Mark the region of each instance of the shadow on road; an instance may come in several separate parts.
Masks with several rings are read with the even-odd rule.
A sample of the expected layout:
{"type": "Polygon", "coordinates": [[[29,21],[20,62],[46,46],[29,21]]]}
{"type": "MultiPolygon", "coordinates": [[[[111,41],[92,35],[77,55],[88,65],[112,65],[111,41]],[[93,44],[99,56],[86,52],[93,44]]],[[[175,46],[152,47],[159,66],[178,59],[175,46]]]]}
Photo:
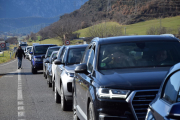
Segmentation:
{"type": "Polygon", "coordinates": [[[43,72],[38,72],[35,74],[30,73],[32,72],[27,72],[21,73],[16,72],[12,73],[2,73],[4,74],[0,73],[0,76],[9,75],[19,75],[17,74],[22,75],[30,75],[43,74],[43,72]]]}

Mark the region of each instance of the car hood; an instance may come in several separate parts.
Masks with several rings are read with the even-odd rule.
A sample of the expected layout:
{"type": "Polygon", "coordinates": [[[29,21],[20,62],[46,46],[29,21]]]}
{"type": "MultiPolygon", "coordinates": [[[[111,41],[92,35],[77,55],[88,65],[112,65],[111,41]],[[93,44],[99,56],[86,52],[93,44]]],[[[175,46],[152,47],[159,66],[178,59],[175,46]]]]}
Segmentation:
{"type": "Polygon", "coordinates": [[[40,58],[45,54],[41,54],[39,55],[34,55],[35,58],[40,58]]]}
{"type": "Polygon", "coordinates": [[[74,65],[69,65],[65,66],[65,70],[70,73],[75,73],[74,69],[75,69],[78,64],[72,64],[74,65]]]}
{"type": "Polygon", "coordinates": [[[111,88],[117,89],[115,88],[122,89],[134,90],[151,89],[159,89],[159,88],[167,73],[170,67],[167,67],[163,68],[150,68],[126,69],[105,70],[101,70],[97,75],[97,80],[99,81],[99,85],[102,87],[111,88]]]}

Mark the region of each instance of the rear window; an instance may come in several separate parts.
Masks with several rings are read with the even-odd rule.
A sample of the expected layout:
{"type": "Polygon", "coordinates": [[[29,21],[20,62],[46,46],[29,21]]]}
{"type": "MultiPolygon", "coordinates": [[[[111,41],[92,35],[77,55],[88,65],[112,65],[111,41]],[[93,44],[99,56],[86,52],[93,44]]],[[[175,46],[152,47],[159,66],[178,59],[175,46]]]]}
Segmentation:
{"type": "Polygon", "coordinates": [[[52,48],[54,49],[49,49],[47,55],[47,57],[50,57],[53,51],[57,51],[61,48],[52,48]]]}
{"type": "Polygon", "coordinates": [[[67,62],[67,64],[70,64],[68,65],[73,64],[79,64],[84,53],[85,49],[86,48],[78,48],[74,49],[70,49],[68,55],[67,59],[68,57],[67,62]]]}
{"type": "Polygon", "coordinates": [[[47,49],[52,46],[47,45],[49,46],[44,45],[42,46],[35,46],[34,49],[34,54],[46,54],[47,49]]]}
{"type": "Polygon", "coordinates": [[[179,62],[180,62],[180,44],[177,42],[133,42],[131,43],[121,43],[113,44],[101,45],[100,47],[98,65],[98,69],[102,70],[105,69],[111,69],[126,68],[130,68],[137,67],[135,68],[142,67],[158,67],[171,66],[179,62]]]}

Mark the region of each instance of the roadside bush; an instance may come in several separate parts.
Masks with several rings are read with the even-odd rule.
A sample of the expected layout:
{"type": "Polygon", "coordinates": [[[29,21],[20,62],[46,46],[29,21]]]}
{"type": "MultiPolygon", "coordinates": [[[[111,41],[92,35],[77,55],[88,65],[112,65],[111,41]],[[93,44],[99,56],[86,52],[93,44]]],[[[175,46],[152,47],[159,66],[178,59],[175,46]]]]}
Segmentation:
{"type": "Polygon", "coordinates": [[[167,34],[172,34],[174,30],[175,33],[175,30],[171,28],[159,27],[151,27],[148,29],[147,30],[146,34],[149,35],[154,35],[167,34]]]}

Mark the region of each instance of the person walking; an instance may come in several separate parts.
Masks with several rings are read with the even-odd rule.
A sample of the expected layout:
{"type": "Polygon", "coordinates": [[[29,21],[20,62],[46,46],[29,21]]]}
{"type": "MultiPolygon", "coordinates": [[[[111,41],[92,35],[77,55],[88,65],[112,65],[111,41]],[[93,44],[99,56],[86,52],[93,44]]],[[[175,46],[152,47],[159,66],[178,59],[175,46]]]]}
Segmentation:
{"type": "Polygon", "coordinates": [[[15,57],[16,58],[17,56],[18,62],[18,69],[22,69],[21,65],[22,67],[22,61],[23,55],[25,60],[25,54],[21,47],[22,46],[19,46],[16,52],[15,57]]]}

